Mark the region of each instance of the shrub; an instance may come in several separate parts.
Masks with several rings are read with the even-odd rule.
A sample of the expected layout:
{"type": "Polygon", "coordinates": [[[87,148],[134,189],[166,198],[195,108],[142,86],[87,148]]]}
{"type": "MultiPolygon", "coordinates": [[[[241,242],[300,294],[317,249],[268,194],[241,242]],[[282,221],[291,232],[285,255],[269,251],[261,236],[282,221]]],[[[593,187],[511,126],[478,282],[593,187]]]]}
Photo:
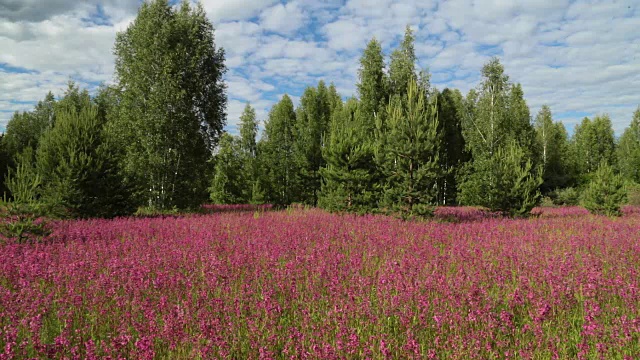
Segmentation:
{"type": "Polygon", "coordinates": [[[586,187],[581,199],[582,205],[592,213],[599,214],[603,214],[609,216],[621,216],[621,205],[625,202],[627,195],[624,180],[620,175],[615,174],[613,168],[609,165],[603,162],[594,174],[590,182],[586,187]]]}
{"type": "Polygon", "coordinates": [[[567,188],[557,189],[552,192],[551,197],[555,205],[569,206],[573,206],[578,205],[579,201],[579,194],[577,190],[571,186],[567,188]]]}

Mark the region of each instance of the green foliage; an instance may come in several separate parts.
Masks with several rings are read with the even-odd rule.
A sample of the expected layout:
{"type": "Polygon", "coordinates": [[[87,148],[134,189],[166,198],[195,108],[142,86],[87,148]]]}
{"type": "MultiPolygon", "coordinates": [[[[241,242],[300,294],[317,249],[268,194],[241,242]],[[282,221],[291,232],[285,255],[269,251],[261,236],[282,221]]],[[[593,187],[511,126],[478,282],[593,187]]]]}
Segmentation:
{"type": "Polygon", "coordinates": [[[276,205],[287,205],[297,200],[299,185],[299,178],[296,160],[294,155],[296,136],[296,131],[295,127],[296,119],[293,103],[288,95],[284,95],[280,102],[271,109],[268,120],[265,125],[265,131],[260,146],[260,160],[263,171],[266,197],[266,201],[276,205]]]}
{"type": "Polygon", "coordinates": [[[9,169],[6,180],[6,186],[12,195],[13,201],[17,203],[32,203],[39,199],[41,190],[42,179],[36,168],[34,151],[31,147],[27,147],[20,153],[19,153],[15,160],[16,165],[15,169],[9,169]]]}
{"type": "Polygon", "coordinates": [[[117,166],[112,155],[111,146],[103,139],[103,125],[98,116],[98,107],[85,99],[83,103],[68,107],[65,111],[61,109],[57,112],[56,124],[41,140],[36,159],[38,173],[42,178],[42,201],[46,203],[58,204],[68,209],[74,217],[110,217],[127,214],[133,209],[127,204],[128,194],[122,183],[117,166]]]}
{"type": "Polygon", "coordinates": [[[402,102],[397,98],[387,107],[387,130],[383,136],[385,137],[384,146],[376,149],[379,168],[386,179],[384,186],[384,196],[383,205],[396,211],[412,212],[415,205],[431,205],[435,203],[436,196],[435,189],[436,182],[441,174],[438,158],[441,144],[436,104],[429,104],[424,90],[419,87],[414,78],[409,84],[407,91],[407,95],[402,102]]]}
{"type": "Polygon", "coordinates": [[[209,189],[210,193],[210,198],[214,204],[234,204],[247,203],[251,199],[246,196],[251,189],[250,182],[245,181],[246,174],[243,169],[242,146],[241,140],[225,132],[221,138],[218,152],[215,157],[215,169],[212,183],[209,189]]]}
{"type": "Polygon", "coordinates": [[[330,211],[369,212],[375,208],[375,176],[374,145],[370,135],[370,129],[367,118],[361,114],[358,101],[351,98],[344,106],[339,105],[334,111],[331,122],[329,141],[322,151],[327,164],[320,171],[324,179],[319,197],[319,206],[330,211]]]}
{"type": "Polygon", "coordinates": [[[462,132],[462,120],[464,116],[464,100],[459,90],[453,90],[446,88],[441,92],[436,94],[437,98],[438,123],[439,127],[438,131],[441,135],[442,143],[439,153],[439,164],[442,175],[438,178],[437,187],[437,203],[443,205],[453,205],[457,204],[458,181],[459,171],[466,162],[470,160],[470,154],[465,150],[466,145],[462,132]]]}
{"type": "Polygon", "coordinates": [[[225,86],[222,77],[226,69],[224,65],[224,52],[215,48],[212,23],[207,19],[201,5],[192,9],[187,0],[175,9],[167,0],[156,0],[143,3],[135,20],[126,30],[117,35],[115,47],[116,75],[121,92],[119,113],[114,133],[118,143],[125,146],[123,160],[126,177],[136,186],[139,204],[145,203],[156,208],[195,208],[206,199],[208,160],[225,123],[225,109],[226,103],[225,86]]]}
{"type": "Polygon", "coordinates": [[[521,86],[509,84],[508,77],[498,59],[494,58],[482,68],[483,79],[480,93],[470,92],[467,98],[463,126],[463,132],[467,146],[474,160],[465,166],[465,171],[459,189],[460,201],[467,205],[478,205],[513,216],[527,215],[538,202],[540,197],[538,189],[542,182],[542,170],[536,165],[537,155],[535,147],[535,132],[530,121],[528,108],[524,100],[521,86]]]}
{"type": "Polygon", "coordinates": [[[4,205],[0,203],[0,244],[3,240],[13,243],[33,243],[43,241],[52,231],[49,222],[45,217],[46,212],[46,207],[34,202],[12,202],[4,205]]]}
{"type": "Polygon", "coordinates": [[[639,183],[640,183],[640,106],[634,113],[633,118],[629,127],[624,132],[619,141],[617,148],[618,165],[621,173],[625,179],[639,183]]]}
{"type": "Polygon", "coordinates": [[[319,171],[326,163],[322,155],[323,143],[327,134],[331,116],[331,112],[328,89],[322,80],[316,88],[312,87],[306,88],[300,100],[300,105],[296,112],[296,120],[294,154],[299,172],[300,190],[298,201],[311,205],[316,204],[321,185],[321,177],[319,171]]]}
{"type": "MultiPolygon", "coordinates": [[[[357,88],[360,101],[360,111],[365,117],[369,117],[373,126],[377,117],[384,113],[384,108],[388,102],[388,93],[384,68],[384,57],[380,42],[373,38],[367,45],[360,60],[360,67],[358,71],[358,79],[357,88]]],[[[333,104],[331,109],[335,109],[335,104],[333,104]]]]}
{"type": "Polygon", "coordinates": [[[596,116],[592,121],[588,118],[584,118],[582,122],[576,126],[572,140],[571,146],[572,155],[578,173],[580,178],[580,182],[584,183],[588,182],[590,175],[598,169],[599,165],[603,162],[613,166],[616,162],[615,155],[615,139],[611,121],[608,115],[596,116]]]}
{"type": "Polygon", "coordinates": [[[549,107],[544,105],[536,117],[535,124],[536,138],[540,153],[540,158],[543,169],[543,180],[542,191],[545,193],[557,188],[563,187],[570,183],[572,179],[572,165],[569,158],[569,153],[567,132],[561,122],[554,123],[552,117],[551,111],[549,107]]]}
{"type": "Polygon", "coordinates": [[[416,75],[416,65],[417,59],[414,47],[415,38],[410,27],[407,24],[405,31],[404,37],[398,49],[394,50],[391,56],[389,68],[389,93],[393,96],[398,96],[402,98],[407,94],[409,85],[412,82],[417,82],[418,79],[416,75]]]}
{"type": "Polygon", "coordinates": [[[634,206],[640,206],[640,184],[634,182],[628,181],[626,181],[626,183],[627,199],[626,204],[634,206]]]}
{"type": "Polygon", "coordinates": [[[514,141],[505,148],[500,148],[491,156],[484,156],[480,158],[475,158],[473,162],[468,165],[465,181],[460,185],[460,200],[465,204],[483,206],[488,208],[492,211],[498,211],[511,216],[523,216],[529,214],[532,208],[536,206],[540,199],[539,187],[542,182],[541,168],[534,168],[531,161],[526,155],[523,149],[514,141]]]}
{"type": "Polygon", "coordinates": [[[617,216],[621,215],[620,207],[626,200],[627,195],[624,181],[621,175],[615,173],[613,167],[603,160],[596,170],[589,183],[584,190],[581,197],[581,204],[592,213],[597,214],[601,214],[609,216],[617,216]]]}
{"type": "Polygon", "coordinates": [[[550,193],[550,195],[555,205],[570,206],[574,206],[579,204],[580,195],[577,189],[573,187],[568,187],[566,188],[559,188],[550,193]]]}

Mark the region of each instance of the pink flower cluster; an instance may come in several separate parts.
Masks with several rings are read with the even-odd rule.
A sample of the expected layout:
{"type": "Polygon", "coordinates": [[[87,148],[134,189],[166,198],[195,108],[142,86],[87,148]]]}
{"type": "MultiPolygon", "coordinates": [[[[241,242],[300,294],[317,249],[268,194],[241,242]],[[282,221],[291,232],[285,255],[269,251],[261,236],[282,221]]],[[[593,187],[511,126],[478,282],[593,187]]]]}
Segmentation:
{"type": "Polygon", "coordinates": [[[40,244],[8,244],[0,246],[0,359],[27,358],[75,359],[232,358],[253,359],[298,358],[461,358],[569,358],[640,359],[640,215],[636,211],[617,219],[589,215],[544,217],[518,220],[494,218],[459,223],[407,222],[383,216],[332,215],[316,209],[260,213],[236,212],[180,217],[57,222],[53,241],[40,244]]]}

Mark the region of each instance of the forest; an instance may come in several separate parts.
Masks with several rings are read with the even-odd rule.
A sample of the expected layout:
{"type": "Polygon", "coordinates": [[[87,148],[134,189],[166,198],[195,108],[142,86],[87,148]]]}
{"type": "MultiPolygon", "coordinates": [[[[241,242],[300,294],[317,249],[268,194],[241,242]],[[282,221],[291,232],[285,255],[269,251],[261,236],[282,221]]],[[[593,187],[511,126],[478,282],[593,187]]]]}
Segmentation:
{"type": "Polygon", "coordinates": [[[465,95],[457,89],[432,87],[428,70],[417,68],[413,33],[408,25],[400,45],[387,57],[375,37],[369,41],[360,58],[355,95],[347,98],[324,80],[305,88],[297,108],[286,94],[271,109],[267,119],[257,119],[251,104],[246,104],[236,134],[225,132],[226,118],[225,52],[216,46],[213,26],[200,6],[172,6],[165,0],[143,4],[135,21],[118,35],[114,47],[116,79],[93,94],[71,82],[61,97],[50,92],[31,111],[14,113],[0,139],[0,192],[7,202],[38,207],[50,215],[68,217],[111,217],[131,214],[195,210],[208,201],[217,204],[272,204],[279,207],[296,203],[341,212],[395,214],[403,217],[431,215],[436,206],[470,205],[513,216],[525,216],[540,203],[563,205],[581,204],[595,212],[616,215],[626,200],[632,201],[640,178],[640,107],[620,138],[615,137],[610,117],[605,114],[583,119],[570,136],[562,123],[553,119],[552,109],[544,105],[537,114],[531,114],[521,85],[511,80],[497,57],[482,66],[480,83],[465,95]],[[259,134],[259,121],[264,120],[264,130],[259,134]]]}

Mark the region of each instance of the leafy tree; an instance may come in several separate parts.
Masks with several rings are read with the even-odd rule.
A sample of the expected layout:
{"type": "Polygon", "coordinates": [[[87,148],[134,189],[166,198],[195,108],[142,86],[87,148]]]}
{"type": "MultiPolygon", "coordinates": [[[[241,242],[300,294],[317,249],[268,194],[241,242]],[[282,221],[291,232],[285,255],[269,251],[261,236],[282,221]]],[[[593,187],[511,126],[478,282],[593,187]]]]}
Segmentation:
{"type": "Polygon", "coordinates": [[[217,204],[236,204],[248,202],[247,195],[251,194],[246,189],[247,185],[251,186],[251,183],[245,180],[246,173],[243,168],[242,140],[235,137],[225,132],[221,138],[219,145],[219,150],[215,157],[215,170],[214,175],[210,189],[210,197],[213,202],[217,204]]]}
{"type": "Polygon", "coordinates": [[[409,84],[413,81],[417,81],[416,70],[415,66],[417,59],[414,46],[415,38],[410,27],[407,25],[403,39],[398,49],[394,50],[391,55],[391,59],[389,69],[389,91],[392,97],[396,95],[402,98],[407,94],[409,84]]]}
{"type": "MultiPolygon", "coordinates": [[[[384,68],[384,56],[381,45],[374,37],[367,45],[360,59],[360,66],[358,72],[358,83],[356,85],[360,101],[360,111],[363,117],[370,119],[372,129],[377,118],[385,112],[385,107],[388,102],[388,93],[384,68]]],[[[335,103],[332,107],[334,109],[335,103]]]]}
{"type": "Polygon", "coordinates": [[[437,188],[438,190],[438,204],[447,205],[452,205],[457,203],[458,182],[458,172],[470,158],[470,156],[466,149],[465,141],[462,132],[462,121],[464,114],[464,100],[462,95],[457,89],[453,90],[446,88],[443,91],[437,94],[437,100],[439,132],[442,138],[442,145],[440,148],[439,156],[440,170],[443,174],[438,180],[437,188]]]}
{"type": "Polygon", "coordinates": [[[375,179],[374,144],[370,139],[370,127],[368,117],[362,114],[357,99],[350,99],[343,105],[339,103],[334,110],[332,116],[328,143],[323,149],[323,155],[327,164],[320,170],[323,180],[318,202],[320,207],[331,211],[370,212],[375,206],[375,179]]]}
{"type": "MultiPolygon", "coordinates": [[[[31,112],[15,112],[6,127],[6,131],[3,140],[4,148],[7,154],[7,159],[14,159],[28,147],[35,149],[37,148],[41,137],[48,128],[48,124],[40,121],[41,119],[36,116],[31,112]]],[[[10,162],[9,166],[14,166],[10,162]]]]}
{"type": "Polygon", "coordinates": [[[508,110],[509,102],[509,88],[508,77],[504,72],[504,68],[496,57],[482,67],[483,80],[480,86],[480,93],[470,92],[467,98],[467,112],[463,124],[463,133],[467,146],[474,158],[487,154],[491,155],[508,143],[511,123],[508,110]]]}
{"type": "Polygon", "coordinates": [[[540,153],[540,159],[543,170],[543,180],[542,191],[546,193],[552,189],[564,187],[571,181],[571,164],[569,163],[568,142],[567,132],[561,122],[553,122],[552,114],[550,108],[544,105],[536,116],[535,125],[536,137],[540,153]]]}
{"type": "Polygon", "coordinates": [[[331,112],[328,89],[321,80],[317,88],[309,87],[305,90],[300,100],[300,105],[296,113],[296,129],[295,154],[300,177],[300,201],[314,206],[317,201],[317,194],[320,189],[321,177],[319,171],[325,164],[322,151],[330,120],[331,112]]]}
{"type": "Polygon", "coordinates": [[[414,78],[409,83],[406,99],[402,100],[397,98],[388,106],[387,111],[388,130],[386,134],[385,147],[376,150],[382,151],[381,160],[381,169],[387,180],[385,187],[385,204],[388,208],[405,212],[412,212],[416,206],[434,205],[436,197],[436,182],[440,175],[439,156],[441,141],[436,104],[429,104],[424,89],[420,88],[414,78]]]}
{"type": "Polygon", "coordinates": [[[519,85],[510,85],[503,67],[497,58],[493,58],[482,69],[483,80],[480,86],[480,93],[470,92],[465,109],[463,132],[467,146],[474,160],[465,166],[465,174],[459,187],[461,202],[470,205],[482,205],[494,210],[515,215],[524,215],[535,205],[539,197],[538,188],[542,181],[542,175],[535,163],[535,152],[531,150],[535,140],[535,133],[531,125],[528,108],[519,85]]]}
{"type": "Polygon", "coordinates": [[[586,187],[582,195],[582,205],[592,213],[599,214],[603,214],[609,216],[618,216],[621,214],[620,207],[625,201],[627,196],[624,181],[621,175],[615,173],[613,167],[603,160],[594,173],[589,183],[586,187]]]}
{"type": "Polygon", "coordinates": [[[3,140],[4,136],[4,133],[0,133],[0,199],[4,199],[6,195],[7,190],[5,186],[5,180],[7,173],[9,165],[9,158],[7,153],[5,147],[3,140]]]}
{"type": "Polygon", "coordinates": [[[258,165],[256,161],[257,153],[257,143],[256,138],[258,130],[258,123],[255,111],[248,102],[240,119],[240,149],[242,161],[242,165],[244,174],[243,197],[243,202],[261,203],[262,199],[264,195],[259,187],[258,175],[258,165]]]}
{"type": "Polygon", "coordinates": [[[474,159],[471,165],[473,170],[468,172],[465,179],[460,188],[460,198],[463,203],[487,207],[492,211],[498,211],[513,216],[523,216],[529,214],[532,208],[538,204],[540,196],[539,187],[542,182],[542,176],[538,168],[534,168],[531,160],[516,142],[512,141],[504,147],[500,147],[491,157],[486,154],[474,159]]]}
{"type": "Polygon", "coordinates": [[[36,161],[38,173],[42,178],[42,197],[44,202],[59,204],[70,210],[71,215],[82,217],[109,217],[128,214],[133,210],[128,202],[128,193],[122,184],[110,144],[104,140],[103,131],[104,124],[98,116],[98,107],[86,100],[77,110],[74,105],[69,105],[65,112],[62,108],[56,113],[56,125],[43,136],[37,151],[36,161]]]}
{"type": "Polygon", "coordinates": [[[519,83],[511,86],[509,93],[509,101],[506,113],[507,119],[506,128],[507,132],[506,139],[515,139],[527,156],[531,158],[534,166],[538,164],[539,156],[539,151],[536,140],[536,135],[534,127],[531,121],[530,110],[524,98],[524,93],[519,83]]]}
{"type": "Polygon", "coordinates": [[[125,31],[118,34],[115,42],[116,74],[121,95],[119,115],[117,121],[119,143],[125,145],[123,160],[127,177],[137,184],[139,200],[159,209],[195,207],[205,199],[207,184],[206,178],[207,162],[225,123],[226,94],[222,77],[226,70],[224,63],[224,50],[215,48],[213,27],[200,5],[193,9],[186,0],[175,10],[167,0],[153,0],[143,3],[135,20],[125,31]]]}
{"type": "Polygon", "coordinates": [[[265,200],[277,205],[287,205],[298,200],[298,171],[294,155],[296,115],[294,109],[293,103],[288,95],[284,95],[282,99],[271,109],[268,120],[265,125],[265,131],[259,146],[260,158],[262,169],[265,196],[265,200]]]}
{"type": "Polygon", "coordinates": [[[598,169],[600,163],[604,161],[610,165],[615,164],[615,140],[613,131],[611,121],[608,115],[597,116],[592,120],[585,118],[575,129],[572,144],[574,156],[578,173],[583,182],[588,181],[589,176],[598,169]]]}
{"type": "Polygon", "coordinates": [[[618,165],[624,178],[640,184],[640,106],[634,113],[633,118],[629,127],[624,132],[620,139],[617,149],[618,165]]]}

